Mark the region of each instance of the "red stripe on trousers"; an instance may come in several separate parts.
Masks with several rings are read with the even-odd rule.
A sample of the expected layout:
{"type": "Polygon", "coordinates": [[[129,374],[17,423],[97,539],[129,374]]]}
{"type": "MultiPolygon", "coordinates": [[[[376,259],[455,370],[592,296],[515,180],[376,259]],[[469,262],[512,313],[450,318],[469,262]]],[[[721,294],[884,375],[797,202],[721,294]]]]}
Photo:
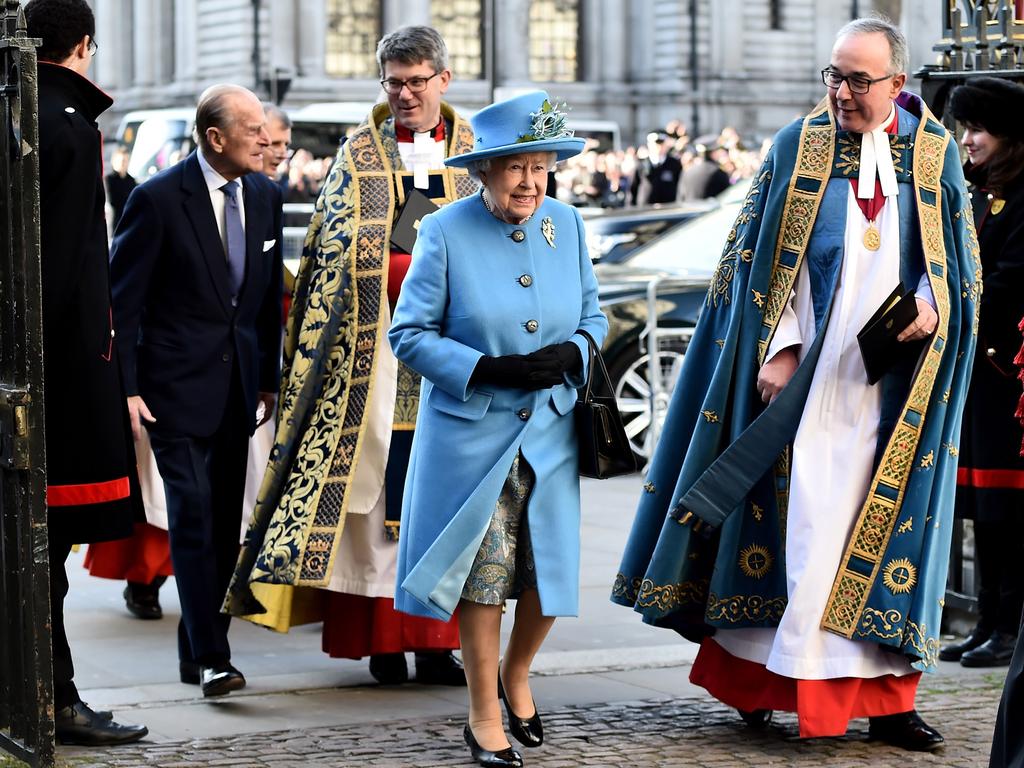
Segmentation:
{"type": "Polygon", "coordinates": [[[968,486],[978,488],[999,488],[1024,489],[1024,471],[1011,469],[979,469],[958,467],[957,481],[958,485],[968,486]]]}
{"type": "Polygon", "coordinates": [[[125,476],[117,479],[103,482],[72,485],[47,485],[47,504],[52,507],[94,504],[113,501],[128,498],[130,494],[129,478],[125,476]]]}

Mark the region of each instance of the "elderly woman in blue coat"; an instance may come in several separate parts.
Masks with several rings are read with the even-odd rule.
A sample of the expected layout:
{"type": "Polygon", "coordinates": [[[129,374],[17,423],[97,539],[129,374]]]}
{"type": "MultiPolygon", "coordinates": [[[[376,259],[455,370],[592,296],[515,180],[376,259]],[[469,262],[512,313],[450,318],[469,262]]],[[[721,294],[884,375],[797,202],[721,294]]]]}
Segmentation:
{"type": "Polygon", "coordinates": [[[472,119],[478,149],[446,160],[447,165],[467,167],[481,182],[481,194],[465,198],[423,218],[389,337],[398,358],[423,375],[421,401],[402,514],[396,607],[411,614],[449,619],[457,609],[470,701],[464,736],[476,761],[487,766],[522,766],[521,754],[510,746],[502,724],[499,694],[504,701],[511,732],[526,747],[540,746],[544,735],[527,679],[531,663],[556,617],[578,614],[579,514],[578,458],[572,414],[578,388],[584,381],[588,344],[581,330],[601,344],[608,325],[598,306],[596,282],[586,248],[582,221],[576,210],[544,195],[552,164],[581,152],[584,142],[565,129],[565,115],[539,90],[485,108],[472,119]],[[517,600],[513,630],[499,669],[501,606],[509,597],[517,600]]]}

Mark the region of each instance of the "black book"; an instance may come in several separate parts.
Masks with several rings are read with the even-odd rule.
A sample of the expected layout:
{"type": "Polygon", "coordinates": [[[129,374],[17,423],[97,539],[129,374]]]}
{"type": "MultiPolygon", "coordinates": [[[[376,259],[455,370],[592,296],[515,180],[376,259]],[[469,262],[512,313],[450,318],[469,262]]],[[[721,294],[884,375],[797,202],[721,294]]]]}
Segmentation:
{"type": "Polygon", "coordinates": [[[417,189],[413,189],[408,195],[402,208],[392,228],[391,243],[396,247],[407,253],[411,253],[416,240],[421,219],[426,215],[440,209],[429,198],[417,189]]]}
{"type": "Polygon", "coordinates": [[[914,322],[918,314],[915,292],[906,290],[901,282],[860,331],[857,336],[869,382],[874,384],[899,361],[913,349],[918,350],[918,345],[910,345],[897,341],[898,335],[914,322]]]}

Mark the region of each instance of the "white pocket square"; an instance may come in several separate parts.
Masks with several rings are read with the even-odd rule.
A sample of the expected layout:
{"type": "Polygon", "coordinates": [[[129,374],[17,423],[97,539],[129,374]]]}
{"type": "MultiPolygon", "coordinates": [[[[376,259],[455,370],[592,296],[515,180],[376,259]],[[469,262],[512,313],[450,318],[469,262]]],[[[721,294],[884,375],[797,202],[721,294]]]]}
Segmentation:
{"type": "Polygon", "coordinates": [[[276,239],[271,239],[273,240],[264,241],[263,248],[263,252],[266,252],[273,248],[276,243],[276,239]]]}

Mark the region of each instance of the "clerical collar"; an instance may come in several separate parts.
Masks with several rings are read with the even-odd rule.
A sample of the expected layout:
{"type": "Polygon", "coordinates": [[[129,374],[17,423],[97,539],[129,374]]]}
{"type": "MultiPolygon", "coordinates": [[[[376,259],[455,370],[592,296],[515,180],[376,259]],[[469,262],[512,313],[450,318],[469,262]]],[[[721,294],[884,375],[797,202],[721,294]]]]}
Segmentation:
{"type": "Polygon", "coordinates": [[[431,135],[435,142],[443,142],[445,139],[445,122],[442,118],[435,127],[428,131],[418,132],[414,132],[400,123],[396,120],[395,124],[396,136],[398,142],[403,142],[410,143],[414,142],[416,136],[422,136],[431,135]]]}
{"type": "Polygon", "coordinates": [[[876,178],[881,188],[882,197],[898,196],[898,185],[889,142],[889,134],[896,134],[898,122],[898,113],[893,102],[889,118],[876,128],[862,134],[860,161],[857,189],[857,197],[861,199],[870,199],[875,196],[876,178]]]}

